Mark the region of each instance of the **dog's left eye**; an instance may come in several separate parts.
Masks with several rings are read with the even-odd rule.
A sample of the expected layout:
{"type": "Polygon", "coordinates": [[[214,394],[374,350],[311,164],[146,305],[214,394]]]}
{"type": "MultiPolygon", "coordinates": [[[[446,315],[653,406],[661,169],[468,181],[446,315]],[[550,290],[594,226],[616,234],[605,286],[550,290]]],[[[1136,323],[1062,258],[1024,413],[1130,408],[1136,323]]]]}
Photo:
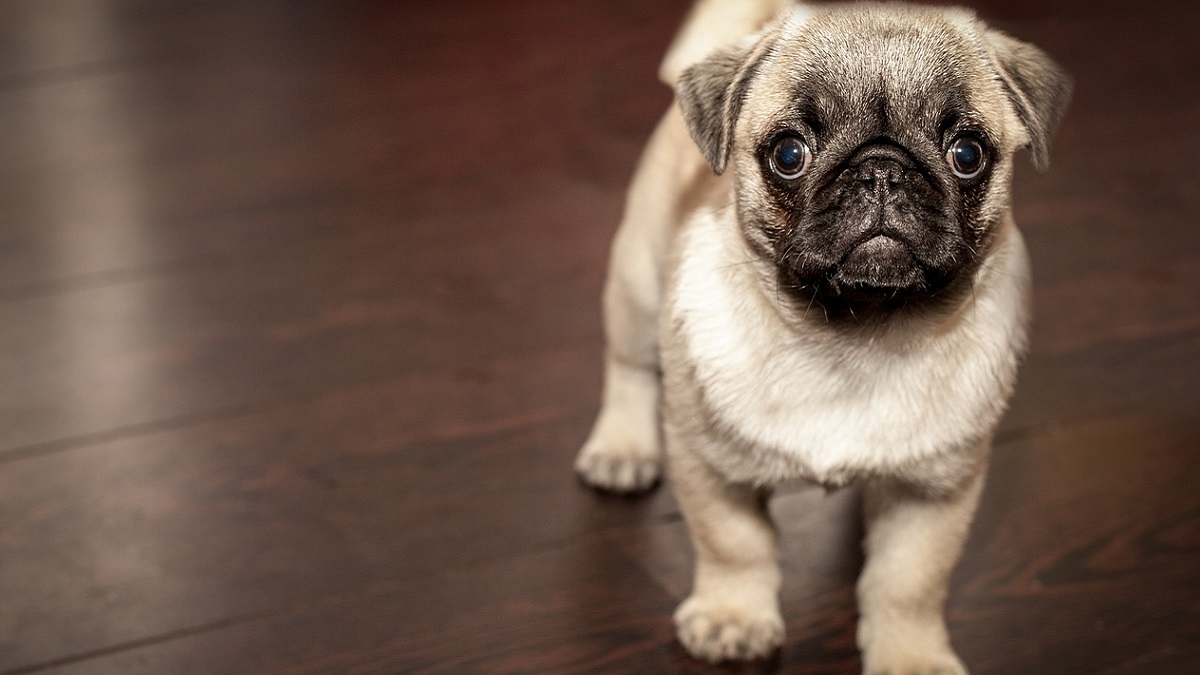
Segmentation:
{"type": "Polygon", "coordinates": [[[969,180],[978,177],[982,171],[986,162],[986,155],[984,147],[979,139],[970,135],[964,135],[956,138],[951,144],[946,153],[946,159],[951,168],[954,175],[963,180],[969,180]]]}
{"type": "Polygon", "coordinates": [[[811,162],[811,151],[802,138],[792,135],[786,135],[775,141],[771,148],[768,160],[770,168],[776,175],[785,180],[793,180],[799,178],[805,171],[811,162]]]}

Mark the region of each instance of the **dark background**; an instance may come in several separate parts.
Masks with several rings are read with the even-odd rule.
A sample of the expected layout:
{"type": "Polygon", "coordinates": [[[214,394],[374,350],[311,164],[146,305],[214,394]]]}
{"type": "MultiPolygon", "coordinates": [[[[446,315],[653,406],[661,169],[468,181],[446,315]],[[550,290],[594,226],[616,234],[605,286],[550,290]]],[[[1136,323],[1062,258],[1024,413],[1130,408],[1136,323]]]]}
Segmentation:
{"type": "MultiPolygon", "coordinates": [[[[0,2],[0,673],[702,672],[673,642],[670,614],[689,586],[690,547],[669,490],[639,500],[598,496],[577,484],[570,465],[598,406],[602,344],[598,300],[608,246],[639,150],[671,96],[654,71],[687,6],[685,0],[326,2],[7,0],[0,2]]],[[[1200,673],[1200,181],[1199,3],[993,1],[976,4],[986,19],[1049,50],[1077,79],[1077,94],[1052,151],[1052,172],[1038,177],[1023,159],[1015,181],[1015,210],[1036,262],[1036,315],[1031,352],[998,439],[990,482],[952,589],[947,613],[955,645],[975,673],[1200,673]]],[[[749,668],[797,673],[855,673],[853,582],[861,561],[855,493],[808,490],[779,496],[772,506],[784,532],[786,645],[777,662],[749,668]]]]}

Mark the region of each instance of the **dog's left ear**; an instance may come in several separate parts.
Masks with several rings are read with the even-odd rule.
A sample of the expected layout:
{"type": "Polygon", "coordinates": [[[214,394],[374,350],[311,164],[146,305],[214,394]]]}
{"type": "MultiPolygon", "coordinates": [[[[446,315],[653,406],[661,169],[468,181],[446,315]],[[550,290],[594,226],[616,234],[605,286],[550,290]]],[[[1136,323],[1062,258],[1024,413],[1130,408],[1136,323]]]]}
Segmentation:
{"type": "Polygon", "coordinates": [[[1028,133],[1031,156],[1035,169],[1042,173],[1049,168],[1049,141],[1066,111],[1072,88],[1071,79],[1043,52],[1036,47],[995,30],[988,30],[986,36],[998,73],[1010,100],[1028,133]]]}
{"type": "Polygon", "coordinates": [[[744,99],[754,76],[776,39],[777,31],[770,31],[751,43],[719,50],[684,71],[676,88],[678,101],[690,134],[716,173],[721,174],[726,168],[732,148],[734,131],[744,99]]]}

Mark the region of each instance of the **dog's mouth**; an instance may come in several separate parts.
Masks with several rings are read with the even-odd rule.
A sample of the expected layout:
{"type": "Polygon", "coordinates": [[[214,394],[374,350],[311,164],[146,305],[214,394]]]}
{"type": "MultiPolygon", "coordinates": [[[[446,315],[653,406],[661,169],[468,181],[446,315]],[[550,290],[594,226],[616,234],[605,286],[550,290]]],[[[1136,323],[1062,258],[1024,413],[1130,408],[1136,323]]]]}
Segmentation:
{"type": "Polygon", "coordinates": [[[851,248],[826,276],[828,290],[847,299],[860,301],[895,298],[906,298],[925,294],[938,285],[938,281],[928,268],[924,265],[902,239],[883,233],[875,233],[864,237],[862,241],[851,248]]]}
{"type": "Polygon", "coordinates": [[[815,300],[828,310],[843,310],[858,317],[873,311],[886,312],[921,303],[942,294],[958,277],[958,267],[940,269],[922,258],[910,243],[898,234],[882,231],[873,231],[864,235],[837,260],[822,269],[809,269],[805,272],[792,264],[782,263],[779,270],[782,283],[807,304],[815,300]]]}
{"type": "Polygon", "coordinates": [[[925,279],[923,268],[907,244],[897,238],[884,234],[875,234],[867,238],[849,251],[837,266],[834,278],[848,286],[879,289],[905,289],[924,285],[925,279]]]}

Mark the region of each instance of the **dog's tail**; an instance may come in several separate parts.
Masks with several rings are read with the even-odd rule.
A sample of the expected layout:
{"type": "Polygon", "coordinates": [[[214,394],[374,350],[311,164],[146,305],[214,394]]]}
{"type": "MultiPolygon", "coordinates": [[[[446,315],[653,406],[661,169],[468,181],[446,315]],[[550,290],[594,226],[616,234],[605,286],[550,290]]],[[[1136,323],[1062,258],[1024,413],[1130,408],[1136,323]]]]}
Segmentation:
{"type": "Polygon", "coordinates": [[[683,71],[706,56],[717,48],[735,43],[739,40],[756,32],[780,12],[795,4],[795,0],[697,0],[671,45],[659,69],[659,78],[673,88],[683,71]]]}

